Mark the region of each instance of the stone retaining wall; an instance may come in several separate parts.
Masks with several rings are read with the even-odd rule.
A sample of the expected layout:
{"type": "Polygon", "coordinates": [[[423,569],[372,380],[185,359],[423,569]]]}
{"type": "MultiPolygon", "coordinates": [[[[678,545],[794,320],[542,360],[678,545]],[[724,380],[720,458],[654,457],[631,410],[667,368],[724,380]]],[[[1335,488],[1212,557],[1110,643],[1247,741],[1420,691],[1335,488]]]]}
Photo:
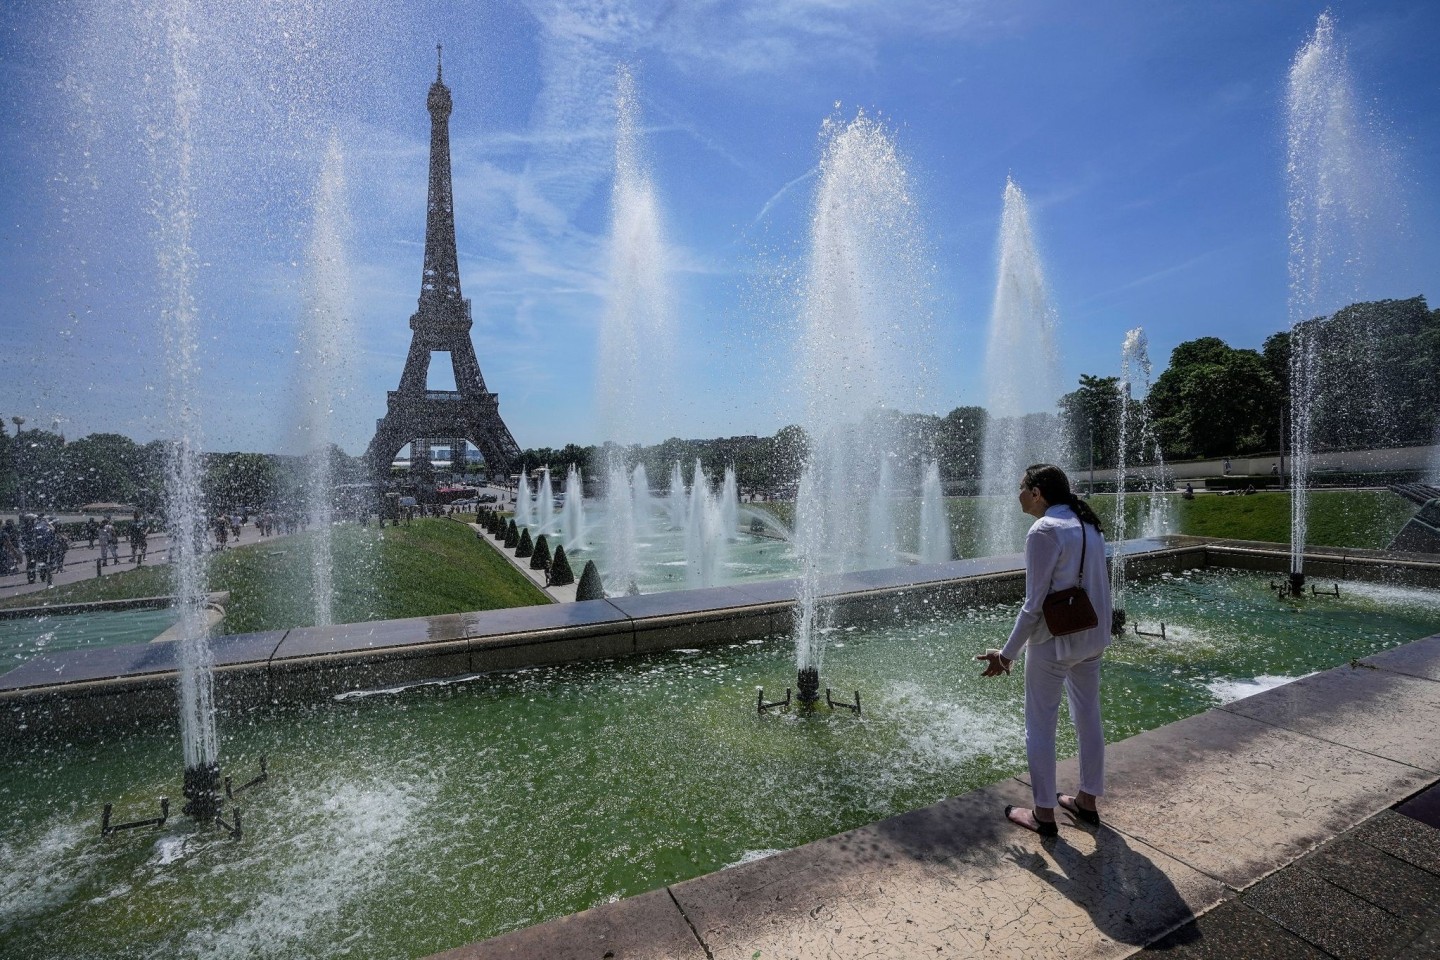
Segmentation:
{"type": "MultiPolygon", "coordinates": [[[[265,705],[291,705],[322,701],[343,693],[436,678],[707,645],[789,631],[797,595],[797,581],[786,580],[563,604],[220,637],[213,639],[217,707],[223,714],[265,705]]],[[[171,720],[175,716],[176,643],[152,643],[42,655],[0,678],[0,737],[171,720]]],[[[980,604],[1016,602],[1024,593],[1023,559],[1019,554],[837,575],[822,585],[842,624],[861,624],[930,613],[950,613],[980,604]]],[[[1282,573],[1290,566],[1284,545],[1171,537],[1153,549],[1127,547],[1127,574],[1139,577],[1215,565],[1282,573]]],[[[1353,579],[1440,588],[1440,561],[1373,551],[1317,549],[1307,554],[1307,571],[1313,579],[1353,579]]]]}

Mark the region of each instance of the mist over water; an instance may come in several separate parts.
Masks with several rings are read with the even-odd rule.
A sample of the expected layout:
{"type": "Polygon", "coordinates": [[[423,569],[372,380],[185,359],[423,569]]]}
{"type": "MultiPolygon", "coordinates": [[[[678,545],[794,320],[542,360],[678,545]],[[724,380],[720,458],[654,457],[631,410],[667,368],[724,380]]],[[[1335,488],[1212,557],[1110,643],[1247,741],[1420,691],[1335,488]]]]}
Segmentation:
{"type": "Polygon", "coordinates": [[[801,602],[797,605],[795,638],[798,667],[820,669],[830,610],[821,602],[822,579],[886,547],[868,542],[876,487],[882,487],[883,462],[914,463],[914,452],[906,449],[882,411],[922,409],[931,372],[923,362],[931,317],[927,302],[928,252],[906,169],[888,132],[864,114],[847,123],[828,119],[821,129],[822,155],[812,210],[809,253],[800,298],[799,380],[803,393],[802,423],[810,443],[797,494],[794,543],[801,565],[801,602]]]}
{"type": "Polygon", "coordinates": [[[1014,180],[1006,180],[1000,229],[998,269],[985,363],[985,406],[989,414],[984,443],[981,488],[983,506],[981,543],[986,554],[1010,553],[1022,547],[1016,532],[1014,495],[1026,467],[1034,462],[1062,463],[1066,459],[1054,410],[1061,392],[1055,340],[1056,319],[1030,220],[1027,198],[1014,180]]]}

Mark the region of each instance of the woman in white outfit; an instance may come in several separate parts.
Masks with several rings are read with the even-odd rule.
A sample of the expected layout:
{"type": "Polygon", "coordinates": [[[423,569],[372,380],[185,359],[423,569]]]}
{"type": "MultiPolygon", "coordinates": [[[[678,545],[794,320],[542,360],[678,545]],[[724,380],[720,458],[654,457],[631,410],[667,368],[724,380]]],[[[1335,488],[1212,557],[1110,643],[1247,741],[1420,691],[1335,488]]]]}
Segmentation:
{"type": "Polygon", "coordinates": [[[1111,639],[1112,605],[1102,530],[1093,509],[1073,493],[1066,473],[1052,464],[1039,464],[1028,467],[1021,481],[1019,500],[1023,512],[1036,518],[1026,537],[1026,596],[1007,643],[1001,650],[988,650],[975,659],[987,662],[982,677],[1006,675],[1022,650],[1028,650],[1025,659],[1026,746],[1035,808],[1006,807],[1006,815],[1013,823],[1049,837],[1058,833],[1054,808],[1058,805],[1080,821],[1098,825],[1097,798],[1103,794],[1105,744],[1100,711],[1099,688],[1102,656],[1111,639]],[[1048,594],[1082,584],[1098,616],[1095,627],[1056,638],[1047,628],[1041,609],[1048,594]],[[1080,788],[1076,796],[1058,794],[1056,787],[1056,728],[1062,687],[1067,695],[1079,745],[1080,788]]]}

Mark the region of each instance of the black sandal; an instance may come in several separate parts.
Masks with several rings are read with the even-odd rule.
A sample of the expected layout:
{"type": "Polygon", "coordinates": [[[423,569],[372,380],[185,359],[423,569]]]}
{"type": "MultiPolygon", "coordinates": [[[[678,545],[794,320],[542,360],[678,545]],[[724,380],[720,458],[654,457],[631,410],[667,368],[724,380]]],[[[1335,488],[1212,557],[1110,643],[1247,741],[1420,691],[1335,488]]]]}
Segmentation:
{"type": "Polygon", "coordinates": [[[1079,821],[1094,826],[1099,826],[1100,822],[1098,811],[1085,809],[1078,806],[1078,800],[1070,796],[1057,793],[1057,805],[1079,821]]]}
{"type": "Polygon", "coordinates": [[[1032,809],[1031,814],[1036,826],[1031,827],[1014,819],[1010,816],[1012,810],[1017,809],[1014,805],[1006,805],[1005,810],[1006,817],[1012,824],[1039,834],[1042,838],[1058,836],[1058,824],[1053,821],[1040,821],[1032,809]]]}

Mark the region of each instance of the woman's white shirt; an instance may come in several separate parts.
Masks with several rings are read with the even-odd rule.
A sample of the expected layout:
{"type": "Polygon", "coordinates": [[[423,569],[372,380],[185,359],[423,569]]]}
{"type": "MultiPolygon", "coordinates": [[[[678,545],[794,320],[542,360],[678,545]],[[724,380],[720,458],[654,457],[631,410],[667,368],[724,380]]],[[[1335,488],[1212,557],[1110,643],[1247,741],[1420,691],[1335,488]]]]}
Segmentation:
{"type": "Polygon", "coordinates": [[[1093,527],[1083,524],[1069,505],[1054,505],[1032,524],[1026,538],[1026,596],[1009,638],[1001,652],[1008,660],[1015,660],[1027,643],[1056,643],[1055,655],[1058,660],[1084,659],[1100,652],[1111,642],[1110,630],[1112,605],[1103,536],[1093,527]],[[1087,538],[1084,543],[1085,565],[1083,586],[1097,614],[1097,627],[1056,639],[1045,626],[1042,609],[1044,600],[1050,593],[1075,586],[1080,582],[1082,546],[1082,536],[1087,538]]]}

